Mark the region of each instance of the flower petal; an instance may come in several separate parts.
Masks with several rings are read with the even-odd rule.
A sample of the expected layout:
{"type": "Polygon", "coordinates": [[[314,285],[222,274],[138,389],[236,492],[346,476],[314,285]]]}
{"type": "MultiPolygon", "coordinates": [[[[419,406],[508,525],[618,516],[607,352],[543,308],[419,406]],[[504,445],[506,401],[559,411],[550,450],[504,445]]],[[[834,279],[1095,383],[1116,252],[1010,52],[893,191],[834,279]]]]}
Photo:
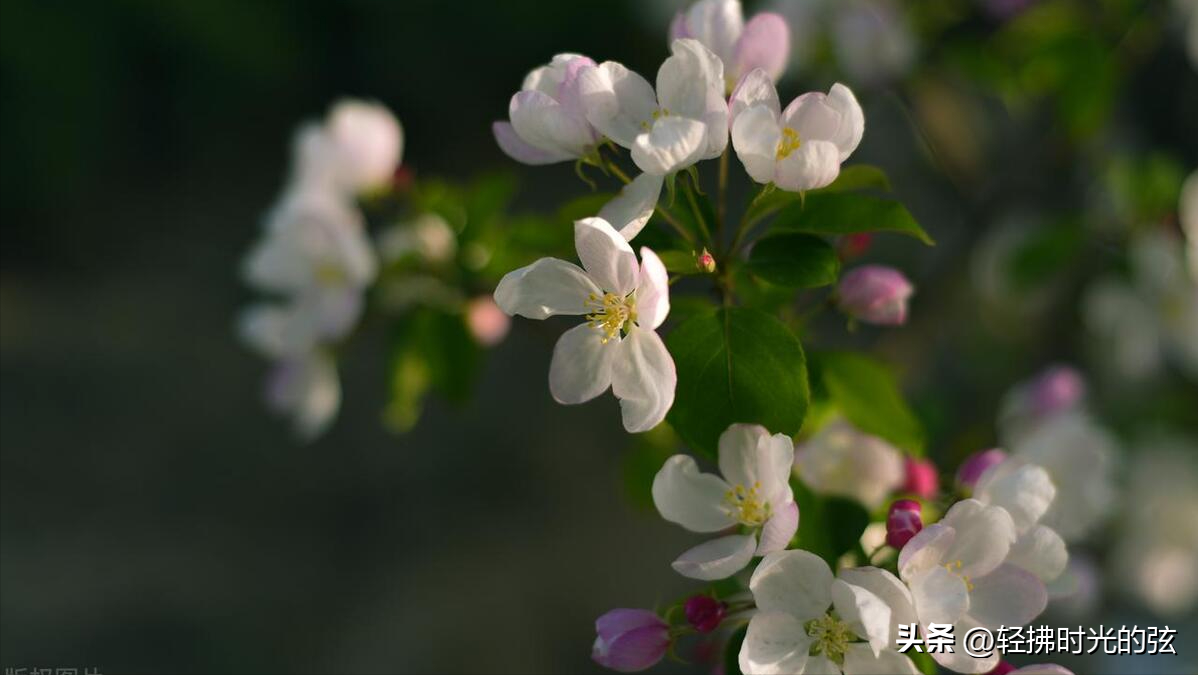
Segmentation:
{"type": "Polygon", "coordinates": [[[1002,465],[997,466],[986,472],[976,486],[974,497],[980,501],[1004,508],[1011,516],[1017,532],[1026,532],[1048,511],[1056,494],[1056,490],[1046,470],[1038,465],[1021,463],[1017,460],[1009,460],[1002,465]]]}
{"type": "Polygon", "coordinates": [[[604,205],[598,213],[598,217],[604,219],[628,241],[632,240],[643,228],[653,214],[659,198],[663,182],[663,176],[643,173],[619,191],[618,195],[604,205]]]}
{"type": "Polygon", "coordinates": [[[627,148],[632,148],[636,138],[643,130],[642,125],[650,123],[657,108],[657,100],[652,87],[646,79],[616,62],[607,61],[594,68],[581,71],[578,78],[578,93],[586,110],[587,118],[594,127],[618,144],[627,148]]]}
{"type": "Polygon", "coordinates": [[[603,290],[624,296],[636,289],[639,269],[634,252],[626,240],[604,219],[595,217],[580,219],[574,223],[575,243],[579,258],[585,271],[603,290]]]}
{"type": "Polygon", "coordinates": [[[515,131],[510,122],[496,121],[492,126],[493,133],[498,144],[505,154],[519,162],[530,165],[544,165],[568,160],[573,157],[565,152],[558,150],[543,150],[532,145],[522,139],[515,131]]]}
{"type": "Polygon", "coordinates": [[[736,524],[723,505],[723,500],[731,486],[714,474],[701,473],[693,458],[686,455],[674,455],[667,460],[653,479],[652,495],[655,506],[662,517],[691,531],[704,533],[717,532],[736,524]]]}
{"type": "Polygon", "coordinates": [[[656,120],[649,132],[643,132],[638,135],[631,147],[631,158],[643,172],[659,175],[664,175],[676,172],[689,166],[699,159],[705,147],[708,126],[697,120],[670,115],[656,120]]]}
{"type": "Polygon", "coordinates": [[[916,577],[927,571],[940,565],[956,536],[956,530],[941,523],[935,523],[926,527],[909,540],[900,552],[898,566],[901,578],[909,583],[916,577]]]}
{"type": "Polygon", "coordinates": [[[840,153],[840,162],[845,161],[858,146],[863,136],[864,130],[864,114],[852,91],[843,84],[835,83],[829,92],[827,103],[841,114],[841,123],[830,139],[837,147],[840,153]]]}
{"type": "Polygon", "coordinates": [[[745,24],[743,32],[736,44],[733,65],[726,66],[733,69],[735,76],[756,69],[763,69],[773,81],[777,81],[783,73],[789,56],[790,46],[790,33],[788,25],[783,17],[778,14],[770,12],[763,12],[754,16],[745,24]]]}
{"type": "Polygon", "coordinates": [[[982,577],[1003,563],[1016,537],[1014,523],[1006,510],[999,507],[985,505],[975,499],[966,499],[953,505],[940,523],[956,530],[956,536],[944,555],[943,562],[959,565],[955,572],[967,577],[982,577]]]}
{"type": "Polygon", "coordinates": [[[550,365],[549,380],[550,392],[557,402],[569,405],[583,403],[600,395],[611,385],[613,374],[613,362],[618,352],[618,341],[612,340],[604,341],[604,332],[586,322],[564,333],[556,343],[550,365]]]}
{"type": "Polygon", "coordinates": [[[1069,559],[1065,543],[1058,533],[1044,525],[1036,525],[1019,537],[1011,549],[1006,561],[1032,573],[1046,583],[1056,580],[1064,571],[1069,559]]]}
{"type": "Polygon", "coordinates": [[[718,444],[718,459],[721,473],[731,485],[741,485],[747,489],[757,487],[759,495],[771,503],[790,501],[793,497],[788,484],[793,465],[794,451],[793,441],[784,434],[770,435],[765,427],[753,424],[732,424],[721,434],[718,444]]]}
{"type": "Polygon", "coordinates": [[[1014,565],[1004,564],[985,576],[971,579],[969,615],[982,626],[995,630],[1000,626],[1026,625],[1043,611],[1047,604],[1047,592],[1043,582],[1030,573],[1014,565]]]}
{"type": "MultiPolygon", "coordinates": [[[[996,668],[1000,660],[1001,656],[998,650],[993,651],[989,656],[980,658],[970,656],[964,649],[957,648],[952,652],[940,651],[931,655],[936,662],[945,668],[958,673],[988,673],[996,668]]],[[[975,628],[979,625],[967,616],[961,618],[954,626],[954,634],[957,638],[958,644],[969,631],[975,628]]]]}
{"type": "Polygon", "coordinates": [[[719,57],[696,39],[679,39],[671,45],[672,55],[663,62],[657,74],[657,95],[660,106],[670,114],[695,119],[703,119],[707,111],[709,94],[714,92],[717,97],[722,99],[724,67],[719,57]]]}
{"type": "Polygon", "coordinates": [[[760,104],[766,106],[773,114],[775,122],[780,118],[781,111],[779,98],[775,86],[766,71],[759,69],[754,69],[746,74],[738,83],[729,100],[729,126],[733,125],[738,115],[752,106],[760,104]]]}
{"type": "Polygon", "coordinates": [[[864,644],[849,644],[846,649],[843,666],[844,675],[920,675],[920,671],[909,658],[905,655],[889,649],[876,653],[868,646],[864,644]]]}
{"type": "Polygon", "coordinates": [[[737,114],[732,126],[731,135],[733,146],[746,171],[753,180],[759,183],[766,184],[775,181],[776,165],[776,154],[781,133],[776,114],[767,104],[756,104],[737,114]]]}
{"type": "Polygon", "coordinates": [[[739,0],[702,0],[693,4],[687,12],[685,25],[689,36],[696,39],[712,51],[725,63],[732,63],[736,45],[744,29],[743,11],[739,0]]]}
{"type": "Polygon", "coordinates": [[[806,672],[806,667],[812,642],[805,629],[801,620],[783,611],[761,611],[751,618],[738,658],[741,672],[756,675],[783,675],[806,672]]]}
{"type": "Polygon", "coordinates": [[[1073,672],[1061,666],[1053,664],[1034,664],[1011,671],[1008,675],[1074,675],[1073,672]]]}
{"type": "Polygon", "coordinates": [[[803,675],[841,675],[841,668],[834,662],[822,655],[810,655],[803,670],[803,675]]]}
{"type": "Polygon", "coordinates": [[[772,515],[763,527],[761,532],[756,555],[763,556],[773,552],[786,549],[798,528],[800,514],[798,505],[791,501],[775,508],[772,515]]]}
{"type": "Polygon", "coordinates": [[[795,129],[803,143],[819,140],[831,142],[841,125],[841,113],[828,103],[826,94],[819,92],[807,92],[795,98],[782,113],[783,126],[795,129]]]}
{"type": "Polygon", "coordinates": [[[831,594],[833,604],[839,617],[860,637],[866,640],[875,654],[887,648],[890,642],[891,627],[894,623],[889,606],[879,596],[864,588],[847,583],[843,580],[837,579],[832,583],[831,594]]]}
{"type": "Polygon", "coordinates": [[[268,402],[277,410],[288,413],[292,416],[296,435],[307,442],[321,435],[336,418],[340,406],[342,394],[335,362],[331,357],[321,353],[315,353],[296,360],[282,362],[270,375],[267,392],[268,402]]]}
{"type": "Polygon", "coordinates": [[[653,330],[659,327],[665,320],[669,312],[669,282],[667,270],[658,256],[646,246],[641,248],[641,266],[637,289],[637,322],[640,327],[653,330]]]}
{"type": "Polygon", "coordinates": [[[945,567],[935,567],[909,581],[917,614],[921,624],[940,623],[954,624],[970,610],[970,595],[965,581],[959,575],[949,572],[945,567]]]}
{"type": "Polygon", "coordinates": [[[821,617],[831,604],[831,586],[834,579],[830,568],[822,558],[808,551],[795,549],[771,553],[764,557],[755,570],[750,581],[750,588],[760,611],[781,611],[789,613],[802,621],[821,617]]]}
{"type": "Polygon", "coordinates": [[[753,536],[743,535],[731,535],[709,541],[692,548],[682,554],[671,564],[674,570],[689,578],[708,581],[726,578],[740,571],[751,561],[756,544],[753,536]]]}
{"type": "MultiPolygon", "coordinates": [[[[839,574],[840,579],[851,585],[868,590],[881,599],[890,608],[890,625],[911,624],[919,622],[914,607],[914,601],[910,591],[900,580],[888,571],[873,567],[842,569],[839,574]]],[[[897,631],[893,631],[888,645],[897,649],[897,631]]]]}
{"type": "Polygon", "coordinates": [[[836,146],[828,141],[818,140],[803,140],[801,145],[776,164],[776,173],[774,182],[782,189],[795,192],[821,188],[831,184],[839,174],[840,163],[836,146]]]}
{"type": "Polygon", "coordinates": [[[635,326],[619,344],[620,353],[613,362],[612,383],[613,392],[620,401],[624,428],[632,434],[650,430],[662,422],[673,403],[677,379],[675,364],[664,343],[655,331],[635,326]]]}
{"type": "Polygon", "coordinates": [[[527,266],[510,272],[501,279],[494,293],[495,302],[509,316],[519,315],[532,319],[544,319],[558,314],[581,315],[589,311],[585,303],[591,295],[601,295],[602,291],[583,270],[576,265],[554,258],[543,258],[527,266]]]}
{"type": "Polygon", "coordinates": [[[563,153],[576,157],[584,155],[594,138],[584,119],[569,113],[553,98],[538,91],[520,91],[512,97],[509,107],[509,118],[517,135],[530,145],[548,152],[563,153]]]}
{"type": "Polygon", "coordinates": [[[656,613],[645,609],[636,609],[620,608],[611,610],[598,618],[595,623],[596,635],[607,640],[611,640],[626,632],[646,627],[664,627],[664,622],[656,613]]]}

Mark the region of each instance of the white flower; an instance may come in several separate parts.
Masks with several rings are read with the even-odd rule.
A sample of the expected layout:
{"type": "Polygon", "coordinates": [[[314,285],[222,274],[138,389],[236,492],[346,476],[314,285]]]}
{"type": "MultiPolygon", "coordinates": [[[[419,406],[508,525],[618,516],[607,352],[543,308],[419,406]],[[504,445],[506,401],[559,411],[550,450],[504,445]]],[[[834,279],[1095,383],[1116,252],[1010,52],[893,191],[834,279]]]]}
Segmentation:
{"type": "Polygon", "coordinates": [[[662,517],[695,532],[715,533],[740,525],[753,530],[752,534],[732,534],[704,543],[685,552],[672,564],[675,570],[688,577],[705,580],[726,578],[744,568],[755,554],[759,556],[786,548],[798,527],[799,512],[788,482],[794,451],[793,441],[785,434],[770,435],[764,426],[734,423],[720,436],[718,448],[719,467],[723,477],[701,473],[692,457],[680,454],[670,457],[655,477],[652,489],[653,501],[662,517]],[[759,542],[754,532],[759,529],[761,533],[759,542]]]}
{"type": "Polygon", "coordinates": [[[307,189],[322,186],[349,196],[384,184],[390,180],[401,160],[403,147],[403,131],[397,119],[381,104],[348,99],[334,104],[323,125],[311,124],[302,127],[296,138],[292,184],[307,189]]]}
{"type": "Polygon", "coordinates": [[[385,262],[389,263],[398,261],[411,254],[431,263],[442,263],[450,261],[457,252],[457,239],[453,228],[439,215],[433,212],[427,212],[419,215],[410,221],[392,226],[381,233],[378,238],[378,247],[380,255],[385,262]]]}
{"type": "Polygon", "coordinates": [[[864,114],[852,91],[842,84],[834,84],[828,94],[813,92],[800,95],[782,112],[777,94],[765,71],[755,70],[747,75],[737,87],[730,102],[733,145],[748,174],[758,183],[772,183],[787,191],[802,191],[824,187],[836,179],[841,165],[858,146],[864,131],[864,114]]]}
{"type": "Polygon", "coordinates": [[[1085,412],[1074,411],[1059,414],[1041,423],[1009,446],[1013,457],[1044,468],[1056,489],[1056,496],[1042,520],[1043,524],[1058,532],[1065,541],[1078,541],[1088,534],[1105,519],[1114,501],[1113,471],[1117,452],[1116,442],[1108,432],[1094,423],[1085,412]]]}
{"type": "MultiPolygon", "coordinates": [[[[926,627],[930,623],[954,624],[956,634],[961,635],[978,626],[995,630],[1001,625],[1024,625],[1042,612],[1048,602],[1045,584],[1033,574],[1007,560],[1018,535],[1011,515],[1006,509],[969,499],[955,503],[941,521],[926,527],[906,544],[900,553],[898,564],[901,577],[911,590],[919,623],[926,627]]],[[[962,649],[952,653],[932,654],[933,658],[946,668],[963,673],[984,673],[993,669],[1000,656],[996,653],[986,658],[971,658],[962,649]]]]}
{"type": "Polygon", "coordinates": [[[916,53],[916,38],[900,7],[888,2],[876,0],[845,0],[835,3],[836,12],[833,18],[832,34],[837,64],[856,82],[876,85],[899,78],[908,72],[915,61],[916,53]]]}
{"type": "Polygon", "coordinates": [[[500,281],[493,298],[505,313],[539,320],[560,314],[586,316],[586,322],[564,333],[554,349],[549,378],[550,390],[556,401],[565,404],[577,404],[593,399],[610,387],[621,404],[624,427],[630,432],[648,431],[662,421],[672,404],[677,379],[674,362],[656,331],[669,313],[668,275],[659,257],[647,248],[641,248],[641,265],[626,240],[601,218],[587,218],[575,222],[575,242],[582,267],[558,259],[543,258],[530,265],[510,272],[500,281]]]}
{"type": "Polygon", "coordinates": [[[727,105],[723,97],[723,64],[713,52],[694,39],[680,39],[672,43],[672,55],[665,60],[658,71],[656,92],[644,78],[615,62],[607,61],[595,68],[584,69],[579,76],[580,91],[591,123],[614,142],[631,150],[632,159],[643,172],[659,176],[675,173],[701,160],[718,157],[726,148],[728,136],[727,105]]]}
{"type": "Polygon", "coordinates": [[[1002,507],[1011,515],[1017,536],[1007,559],[1008,563],[1016,565],[1034,574],[1047,584],[1060,577],[1068,562],[1068,555],[1064,541],[1055,531],[1039,522],[1053,503],[1056,491],[1048,472],[1042,467],[1024,462],[1017,458],[1010,458],[984,472],[974,490],[973,497],[981,503],[1002,507]]]}
{"type": "Polygon", "coordinates": [[[588,121],[579,90],[579,74],[585,70],[596,67],[594,61],[582,55],[566,53],[556,55],[549,64],[535,69],[525,77],[521,90],[512,97],[509,107],[510,122],[494,122],[493,132],[501,149],[515,160],[532,165],[548,164],[580,158],[593,153],[599,135],[588,121]]]}
{"type": "Polygon", "coordinates": [[[836,419],[822,427],[811,439],[796,448],[795,466],[802,481],[816,493],[846,497],[857,500],[870,509],[876,508],[905,481],[905,469],[901,452],[881,439],[861,432],[842,419],[836,419]]]}
{"type": "Polygon", "coordinates": [[[768,554],[753,573],[750,585],[759,612],[751,618],[739,656],[741,672],[755,674],[864,675],[868,673],[917,674],[918,670],[908,658],[894,650],[897,624],[916,623],[911,594],[891,573],[870,567],[842,570],[839,579],[835,579],[827,563],[817,556],[805,550],[788,550],[768,554]]]}
{"type": "Polygon", "coordinates": [[[267,381],[266,399],[271,408],[280,413],[293,417],[296,434],[303,440],[311,440],[322,433],[336,416],[341,402],[341,391],[335,361],[327,355],[317,351],[297,358],[280,361],[272,371],[267,381]]]}
{"type": "Polygon", "coordinates": [[[744,74],[761,67],[775,82],[779,79],[787,63],[790,46],[790,30],[784,18],[778,14],[767,12],[757,14],[747,24],[744,20],[743,11],[740,0],[700,0],[689,7],[687,11],[676,13],[670,27],[670,39],[695,38],[719,57],[724,65],[727,90],[731,90],[744,74]]]}

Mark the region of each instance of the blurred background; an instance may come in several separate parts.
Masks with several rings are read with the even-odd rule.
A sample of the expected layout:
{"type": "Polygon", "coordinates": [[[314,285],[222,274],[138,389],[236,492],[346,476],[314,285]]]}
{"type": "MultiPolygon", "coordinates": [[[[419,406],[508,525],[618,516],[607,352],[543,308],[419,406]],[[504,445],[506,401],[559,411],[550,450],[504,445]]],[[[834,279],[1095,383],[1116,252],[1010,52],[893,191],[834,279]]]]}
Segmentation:
{"type": "MultiPolygon", "coordinates": [[[[549,213],[586,189],[566,167],[519,168],[499,151],[489,130],[528,70],[564,50],[617,61],[651,75],[667,52],[666,31],[676,3],[411,2],[43,2],[0,1],[0,490],[0,665],[150,673],[589,672],[594,618],[611,607],[666,605],[689,588],[666,564],[694,538],[660,520],[628,483],[637,463],[610,396],[574,408],[554,404],[544,383],[558,327],[518,322],[484,362],[472,397],[454,406],[433,395],[409,433],[391,433],[380,421],[388,396],[385,331],[367,322],[340,359],[344,404],[329,433],[302,444],[261,403],[266,365],[235,338],[234,319],[251,298],[237,271],[285,177],[294,128],[345,95],[377,100],[394,111],[406,130],[405,165],[417,176],[466,181],[499,169],[519,175],[516,209],[549,213]]],[[[930,455],[950,471],[965,454],[996,444],[995,418],[1004,391],[1053,362],[1074,363],[1090,377],[1094,410],[1129,448],[1160,432],[1179,438],[1191,462],[1198,422],[1193,345],[1161,328],[1160,345],[1129,347],[1134,374],[1121,369],[1089,304],[1095,278],[1137,283],[1124,251],[1144,227],[1181,241],[1177,206],[1183,180],[1198,161],[1198,78],[1192,53],[1195,21],[1182,1],[830,3],[794,1],[772,5],[791,19],[794,47],[782,98],[842,80],[859,92],[868,124],[857,160],[885,167],[898,195],[939,243],[931,249],[898,238],[876,239],[868,256],[904,267],[919,289],[908,328],[852,336],[896,365],[928,430],[930,455]]],[[[1111,583],[1084,623],[1172,624],[1195,634],[1193,607],[1164,616],[1111,583]]],[[[1123,660],[1084,660],[1089,672],[1192,672],[1193,654],[1144,666],[1123,660]]],[[[1114,525],[1097,535],[1096,560],[1120,533],[1114,525]]]]}

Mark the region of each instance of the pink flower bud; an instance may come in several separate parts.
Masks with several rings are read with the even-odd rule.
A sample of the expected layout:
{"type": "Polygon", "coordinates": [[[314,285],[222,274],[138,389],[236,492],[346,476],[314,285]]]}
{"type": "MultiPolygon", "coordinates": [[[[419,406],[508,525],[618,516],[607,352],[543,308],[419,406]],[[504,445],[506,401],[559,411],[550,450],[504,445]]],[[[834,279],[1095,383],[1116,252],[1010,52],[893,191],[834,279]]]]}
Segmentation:
{"type": "Polygon", "coordinates": [[[861,256],[870,248],[872,241],[872,234],[868,233],[857,233],[843,236],[840,240],[839,245],[839,255],[842,260],[850,260],[861,256]]]}
{"type": "Polygon", "coordinates": [[[704,248],[701,253],[696,256],[696,264],[699,269],[704,272],[710,274],[714,273],[716,270],[716,262],[714,258],[706,248],[704,248]]]}
{"type": "Polygon", "coordinates": [[[481,296],[467,302],[465,316],[467,325],[471,333],[477,342],[486,347],[494,346],[504,339],[510,327],[510,319],[497,305],[491,297],[481,296]]]}
{"type": "Polygon", "coordinates": [[[1005,661],[999,661],[998,665],[986,675],[1006,675],[1015,670],[1015,666],[1005,661]]]}
{"type": "Polygon", "coordinates": [[[966,459],[958,470],[956,478],[959,487],[965,490],[971,490],[986,471],[1005,460],[1007,456],[1005,452],[997,448],[994,448],[975,453],[966,459]]]}
{"type": "Polygon", "coordinates": [[[592,657],[599,665],[621,672],[634,672],[644,670],[654,665],[663,658],[671,642],[667,624],[653,612],[640,609],[613,609],[596,620],[597,637],[593,646],[592,657]]]}
{"type": "Polygon", "coordinates": [[[904,499],[897,500],[891,504],[887,518],[887,532],[886,541],[889,546],[900,550],[906,543],[923,529],[921,514],[921,506],[917,501],[904,499]]]}
{"type": "Polygon", "coordinates": [[[1078,403],[1085,394],[1086,386],[1084,380],[1079,372],[1068,366],[1052,366],[1030,382],[1030,405],[1037,415],[1043,417],[1071,408],[1078,403]]]}
{"type": "Polygon", "coordinates": [[[906,322],[908,298],[912,295],[914,288],[901,272],[893,268],[876,265],[865,265],[854,269],[841,278],[838,288],[839,304],[842,311],[863,322],[885,325],[900,325],[906,322]]]}
{"type": "Polygon", "coordinates": [[[725,616],[726,610],[726,604],[709,596],[703,595],[696,595],[687,599],[684,606],[685,614],[690,625],[701,633],[709,633],[716,629],[720,624],[725,616]]]}
{"type": "Polygon", "coordinates": [[[939,490],[939,477],[937,468],[931,461],[908,458],[905,461],[905,481],[902,491],[909,494],[913,494],[925,500],[934,498],[939,490]]]}

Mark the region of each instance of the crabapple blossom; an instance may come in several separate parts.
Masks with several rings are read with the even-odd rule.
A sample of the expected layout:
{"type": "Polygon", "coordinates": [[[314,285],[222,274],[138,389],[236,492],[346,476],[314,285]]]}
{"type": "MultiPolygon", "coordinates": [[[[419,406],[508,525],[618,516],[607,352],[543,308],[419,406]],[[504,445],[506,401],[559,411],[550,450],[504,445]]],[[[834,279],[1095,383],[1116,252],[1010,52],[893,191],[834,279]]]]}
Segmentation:
{"type": "Polygon", "coordinates": [[[889,509],[886,524],[886,544],[896,549],[900,549],[923,528],[921,513],[921,505],[916,500],[902,499],[892,503],[889,509]]]}
{"type": "Polygon", "coordinates": [[[922,499],[933,499],[939,491],[939,477],[937,468],[934,463],[928,460],[917,459],[908,457],[904,459],[905,475],[905,481],[901,489],[904,493],[916,495],[922,499]]]}
{"type": "Polygon", "coordinates": [[[871,509],[878,507],[891,494],[902,485],[904,478],[903,458],[900,451],[881,439],[861,432],[839,417],[825,425],[812,438],[796,447],[795,466],[801,481],[816,493],[846,497],[855,499],[871,509]]]}
{"type": "Polygon", "coordinates": [[[1016,386],[1004,397],[999,414],[999,426],[1005,439],[1010,441],[1027,433],[1030,428],[1049,417],[1078,408],[1084,399],[1086,388],[1085,380],[1076,369],[1065,365],[1054,365],[1030,380],[1016,386]]]}
{"type": "Polygon", "coordinates": [[[481,296],[468,301],[465,308],[465,318],[467,326],[471,334],[478,343],[487,347],[494,346],[503,340],[510,328],[510,318],[497,305],[490,296],[481,296]]]}
{"type": "Polygon", "coordinates": [[[733,147],[750,177],[758,183],[775,185],[784,190],[796,192],[824,187],[833,182],[839,174],[840,166],[859,145],[864,131],[864,113],[849,87],[835,83],[828,94],[811,92],[801,95],[782,111],[777,93],[765,72],[759,69],[747,74],[738,84],[729,103],[733,147]]]}
{"type": "Polygon", "coordinates": [[[287,415],[293,419],[296,435],[304,440],[310,440],[323,433],[336,416],[341,402],[341,389],[335,362],[328,354],[317,351],[279,361],[274,367],[267,379],[266,402],[275,412],[287,415]]]}
{"type": "Polygon", "coordinates": [[[614,609],[599,617],[595,624],[597,636],[593,646],[592,657],[599,665],[621,672],[636,672],[651,667],[664,657],[671,642],[668,625],[652,611],[639,609],[614,609]]]}
{"type": "Polygon", "coordinates": [[[409,256],[414,256],[431,263],[444,263],[450,261],[457,252],[457,236],[452,227],[441,215],[431,212],[421,214],[410,221],[397,224],[383,231],[378,238],[378,249],[381,258],[388,263],[397,261],[409,256]]]}
{"type": "Polygon", "coordinates": [[[958,469],[956,477],[958,488],[968,493],[972,491],[978,481],[987,470],[1007,459],[1007,453],[999,448],[992,448],[987,450],[977,452],[967,457],[958,469]]]}
{"type": "Polygon", "coordinates": [[[750,585],[758,611],[750,620],[738,659],[743,673],[774,673],[863,675],[869,673],[918,674],[918,670],[908,657],[895,651],[896,625],[916,622],[911,594],[898,579],[885,570],[869,567],[842,570],[838,579],[824,560],[806,550],[787,550],[771,553],[762,560],[751,578],[750,585]]]}
{"type": "Polygon", "coordinates": [[[837,288],[837,299],[840,309],[854,318],[867,323],[882,325],[900,325],[906,322],[908,300],[915,289],[902,273],[893,268],[879,265],[865,265],[853,269],[842,277],[837,288]]]}
{"type": "Polygon", "coordinates": [[[549,64],[536,68],[525,77],[520,91],[511,98],[509,108],[510,122],[496,121],[491,128],[501,149],[515,160],[526,164],[539,165],[578,159],[591,155],[601,136],[588,121],[579,89],[579,76],[582,71],[595,66],[594,60],[577,54],[564,53],[554,56],[549,64]]]}
{"type": "Polygon", "coordinates": [[[731,90],[740,79],[751,70],[761,67],[775,83],[781,76],[788,60],[790,44],[790,31],[787,23],[781,15],[770,12],[757,13],[746,24],[740,0],[699,0],[686,10],[678,12],[671,23],[669,34],[670,41],[685,38],[695,38],[719,57],[723,61],[727,91],[731,90]]]}
{"type": "MultiPolygon", "coordinates": [[[[925,627],[931,623],[951,623],[960,635],[978,626],[995,629],[1000,625],[1024,625],[1043,611],[1048,600],[1044,583],[1033,574],[1007,561],[1017,537],[1015,522],[1007,509],[968,499],[955,503],[941,521],[927,526],[904,546],[897,561],[900,575],[911,591],[919,623],[925,627]]],[[[963,651],[931,654],[943,666],[960,673],[984,673],[995,667],[999,658],[997,654],[982,658],[971,657],[963,651]]]]}
{"type": "Polygon", "coordinates": [[[1034,574],[1047,584],[1057,579],[1066,568],[1068,557],[1065,544],[1060,535],[1039,521],[1048,510],[1056,495],[1056,490],[1047,472],[1042,467],[1024,462],[1017,458],[1012,458],[991,468],[979,480],[972,496],[979,502],[1003,507],[1011,515],[1017,535],[1008,557],[1007,562],[1018,566],[1034,574]]]}
{"type": "Polygon", "coordinates": [[[1005,661],[1000,661],[998,665],[986,675],[1074,675],[1072,671],[1057,665],[1051,664],[1036,664],[1017,668],[1005,661]]]}
{"type": "Polygon", "coordinates": [[[701,544],[683,553],[671,566],[686,577],[705,580],[724,579],[746,566],[755,555],[759,556],[786,548],[798,527],[799,511],[788,482],[794,455],[793,441],[785,434],[772,435],[760,425],[734,424],[721,434],[718,444],[718,463],[722,477],[700,472],[694,459],[686,455],[675,455],[669,458],[655,477],[652,488],[654,504],[663,518],[694,532],[707,533],[719,532],[740,525],[755,531],[749,534],[730,534],[701,544]]]}
{"type": "Polygon", "coordinates": [[[402,127],[388,109],[380,104],[351,99],[338,102],[331,108],[323,124],[309,124],[302,127],[296,138],[294,150],[295,160],[291,177],[292,189],[324,189],[339,193],[346,197],[378,187],[390,181],[401,161],[404,140],[402,127]]]}
{"type": "Polygon", "coordinates": [[[575,222],[575,243],[582,267],[559,259],[545,258],[504,275],[493,295],[498,306],[509,315],[541,320],[559,314],[585,316],[586,321],[562,335],[554,349],[549,376],[550,393],[561,404],[577,404],[589,401],[610,388],[619,400],[625,429],[632,433],[647,431],[662,421],[673,402],[677,377],[674,362],[656,331],[669,313],[668,276],[662,261],[649,248],[642,248],[640,266],[629,243],[602,218],[586,218],[575,222]]]}

